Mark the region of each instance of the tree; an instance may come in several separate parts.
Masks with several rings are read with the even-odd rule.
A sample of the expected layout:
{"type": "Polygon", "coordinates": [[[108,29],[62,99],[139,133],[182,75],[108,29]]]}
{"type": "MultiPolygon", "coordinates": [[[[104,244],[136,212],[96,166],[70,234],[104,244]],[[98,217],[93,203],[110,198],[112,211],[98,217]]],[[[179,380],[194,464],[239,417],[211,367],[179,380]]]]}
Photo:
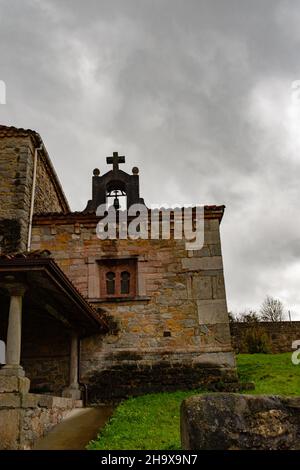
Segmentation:
{"type": "Polygon", "coordinates": [[[246,311],[239,316],[241,322],[250,323],[256,323],[260,321],[260,318],[256,311],[252,310],[247,310],[249,311],[246,311]]]}
{"type": "Polygon", "coordinates": [[[276,299],[270,296],[267,296],[263,302],[260,311],[261,320],[264,321],[272,322],[276,322],[283,321],[284,319],[284,308],[282,302],[278,299],[276,299]]]}
{"type": "Polygon", "coordinates": [[[260,321],[260,318],[258,314],[254,310],[248,309],[243,312],[239,313],[228,312],[229,320],[230,323],[242,323],[240,322],[247,323],[255,323],[260,321]]]}

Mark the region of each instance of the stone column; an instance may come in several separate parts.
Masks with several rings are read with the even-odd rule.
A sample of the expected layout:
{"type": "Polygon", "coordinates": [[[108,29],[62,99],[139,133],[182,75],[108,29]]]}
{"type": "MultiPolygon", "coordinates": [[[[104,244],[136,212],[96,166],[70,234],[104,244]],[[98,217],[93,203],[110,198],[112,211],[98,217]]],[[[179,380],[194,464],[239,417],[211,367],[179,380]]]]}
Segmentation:
{"type": "Polygon", "coordinates": [[[78,375],[79,369],[78,371],[79,351],[79,341],[77,333],[73,332],[71,336],[70,353],[70,360],[69,383],[69,387],[63,391],[63,396],[75,399],[80,399],[81,393],[79,387],[78,379],[78,375]]]}
{"type": "Polygon", "coordinates": [[[4,375],[12,375],[22,377],[25,375],[23,368],[20,364],[21,348],[21,337],[22,315],[22,304],[23,296],[26,290],[24,285],[15,283],[6,287],[10,294],[10,302],[7,337],[6,358],[6,364],[1,371],[4,375]]]}
{"type": "Polygon", "coordinates": [[[70,387],[75,388],[75,389],[79,387],[78,382],[78,335],[74,333],[73,333],[71,337],[70,358],[70,387]]]}

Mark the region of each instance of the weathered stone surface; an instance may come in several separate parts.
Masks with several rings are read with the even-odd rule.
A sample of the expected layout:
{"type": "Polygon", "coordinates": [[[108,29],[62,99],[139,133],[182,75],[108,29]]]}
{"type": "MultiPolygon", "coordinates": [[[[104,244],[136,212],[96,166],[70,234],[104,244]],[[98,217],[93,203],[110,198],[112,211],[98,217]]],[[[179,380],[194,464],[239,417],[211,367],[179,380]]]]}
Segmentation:
{"type": "Polygon", "coordinates": [[[198,316],[199,324],[207,324],[226,323],[228,318],[226,300],[216,300],[212,299],[210,300],[197,300],[198,316]]]}
{"type": "MultiPolygon", "coordinates": [[[[26,249],[29,216],[31,199],[34,156],[34,151],[35,145],[29,133],[18,134],[17,130],[14,137],[13,135],[6,137],[1,135],[0,144],[0,246],[2,252],[13,252],[26,249]]],[[[57,182],[57,178],[51,171],[46,153],[39,156],[37,168],[37,178],[35,208],[36,212],[54,211],[61,212],[65,209],[66,203],[57,182]]]]}
{"type": "Polygon", "coordinates": [[[46,162],[43,158],[38,158],[37,173],[36,190],[35,201],[35,213],[50,212],[60,212],[63,210],[57,189],[54,183],[53,176],[46,162]]]}
{"type": "Polygon", "coordinates": [[[39,395],[34,394],[30,393],[25,393],[27,394],[23,394],[21,398],[21,406],[24,408],[34,408],[38,406],[39,399],[39,395]]]}
{"type": "Polygon", "coordinates": [[[0,409],[0,450],[5,450],[18,449],[18,443],[20,431],[20,409],[0,409]]]}
{"type": "Polygon", "coordinates": [[[38,404],[40,407],[51,408],[53,405],[53,399],[54,397],[47,395],[40,395],[39,397],[38,404]]]}
{"type": "Polygon", "coordinates": [[[27,405],[29,406],[23,408],[21,416],[20,433],[20,440],[19,449],[31,449],[38,438],[42,437],[64,418],[69,414],[72,409],[78,406],[78,405],[75,401],[58,397],[47,397],[49,400],[42,400],[46,397],[32,395],[36,398],[27,397],[27,405]],[[30,401],[34,400],[35,398],[38,403],[37,407],[32,407],[30,401]]]}
{"type": "Polygon", "coordinates": [[[126,396],[135,396],[147,393],[154,392],[185,390],[196,388],[205,388],[210,384],[221,382],[226,383],[238,382],[235,370],[231,364],[222,364],[213,361],[201,362],[192,364],[179,357],[177,362],[171,362],[167,356],[163,359],[157,356],[156,361],[154,357],[148,364],[144,363],[127,362],[122,364],[114,363],[105,370],[96,369],[90,376],[88,388],[88,398],[91,403],[95,403],[103,401],[118,400],[126,396]]]}
{"type": "Polygon", "coordinates": [[[221,352],[217,353],[206,353],[199,355],[198,356],[194,358],[193,363],[196,364],[206,364],[217,365],[220,367],[224,367],[231,368],[235,369],[236,365],[235,356],[230,352],[221,352]]]}
{"type": "Polygon", "coordinates": [[[193,279],[193,298],[198,299],[204,300],[207,299],[211,300],[213,297],[212,285],[212,281],[210,276],[203,276],[199,275],[201,276],[194,276],[193,279]]]}
{"type": "Polygon", "coordinates": [[[62,392],[62,396],[65,398],[70,398],[74,400],[80,400],[82,394],[80,389],[76,389],[69,387],[62,392]]]}
{"type": "Polygon", "coordinates": [[[0,450],[7,449],[13,450],[20,449],[31,449],[35,441],[49,431],[52,427],[60,422],[73,408],[82,406],[82,402],[64,398],[31,394],[11,393],[0,393],[0,450]]]}
{"type": "Polygon", "coordinates": [[[2,375],[0,375],[0,393],[6,393],[13,392],[17,392],[19,388],[19,382],[18,377],[2,375]]]}
{"type": "Polygon", "coordinates": [[[210,269],[214,270],[223,269],[222,261],[222,257],[220,256],[210,256],[212,257],[194,258],[186,258],[182,260],[182,265],[183,269],[194,271],[204,270],[208,270],[210,269]]]}
{"type": "Polygon", "coordinates": [[[262,396],[243,395],[228,393],[217,393],[201,396],[194,396],[184,400],[181,406],[181,433],[182,449],[189,450],[274,450],[300,449],[300,398],[287,398],[276,396],[260,395],[262,396]]]}
{"type": "Polygon", "coordinates": [[[18,384],[18,390],[21,394],[25,394],[29,392],[30,384],[30,380],[26,377],[19,377],[18,384]]]}
{"type": "Polygon", "coordinates": [[[15,393],[1,393],[0,396],[0,408],[12,408],[19,407],[21,402],[21,398],[19,394],[15,393]]]}
{"type": "Polygon", "coordinates": [[[57,408],[61,408],[65,409],[72,408],[74,405],[74,400],[70,398],[66,397],[58,397],[54,396],[56,397],[52,397],[53,401],[53,407],[57,408]]]}

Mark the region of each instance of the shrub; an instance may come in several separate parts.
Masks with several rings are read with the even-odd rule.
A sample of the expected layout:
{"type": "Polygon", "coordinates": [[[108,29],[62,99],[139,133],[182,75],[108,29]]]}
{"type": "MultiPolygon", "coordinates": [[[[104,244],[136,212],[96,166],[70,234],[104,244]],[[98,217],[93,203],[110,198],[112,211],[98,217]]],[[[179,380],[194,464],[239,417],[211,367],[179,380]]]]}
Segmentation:
{"type": "Polygon", "coordinates": [[[250,354],[258,353],[262,353],[266,354],[271,352],[270,343],[267,334],[258,327],[254,326],[253,328],[249,329],[246,333],[244,341],[243,350],[250,354]]]}

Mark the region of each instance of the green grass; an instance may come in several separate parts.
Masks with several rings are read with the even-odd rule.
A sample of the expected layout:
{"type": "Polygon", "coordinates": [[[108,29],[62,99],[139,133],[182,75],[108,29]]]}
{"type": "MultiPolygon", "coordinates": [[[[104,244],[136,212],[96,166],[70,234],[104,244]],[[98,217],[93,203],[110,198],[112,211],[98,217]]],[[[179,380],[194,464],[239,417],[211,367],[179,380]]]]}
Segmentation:
{"type": "Polygon", "coordinates": [[[264,394],[274,394],[294,396],[300,395],[300,365],[297,366],[292,363],[291,358],[291,353],[285,353],[283,354],[242,354],[237,356],[237,360],[239,377],[241,382],[250,381],[255,382],[255,390],[245,393],[264,394]]]}
{"type": "Polygon", "coordinates": [[[116,409],[112,417],[98,437],[97,441],[92,441],[88,447],[90,449],[113,450],[152,450],[161,449],[168,450],[180,448],[179,427],[179,414],[180,404],[184,398],[195,394],[195,391],[183,392],[179,392],[151,394],[129,399],[120,404],[116,409]]]}
{"type": "MultiPolygon", "coordinates": [[[[179,432],[180,416],[179,410],[182,400],[192,395],[203,393],[199,391],[151,394],[126,400],[118,406],[109,422],[100,433],[97,439],[89,444],[88,449],[128,450],[132,449],[139,450],[161,450],[180,449],[180,436],[179,432]]],[[[253,381],[256,386],[255,390],[244,393],[291,395],[300,395],[300,366],[293,365],[291,361],[291,353],[273,355],[267,354],[239,355],[237,359],[239,376],[241,381],[246,382],[253,381]]]]}

